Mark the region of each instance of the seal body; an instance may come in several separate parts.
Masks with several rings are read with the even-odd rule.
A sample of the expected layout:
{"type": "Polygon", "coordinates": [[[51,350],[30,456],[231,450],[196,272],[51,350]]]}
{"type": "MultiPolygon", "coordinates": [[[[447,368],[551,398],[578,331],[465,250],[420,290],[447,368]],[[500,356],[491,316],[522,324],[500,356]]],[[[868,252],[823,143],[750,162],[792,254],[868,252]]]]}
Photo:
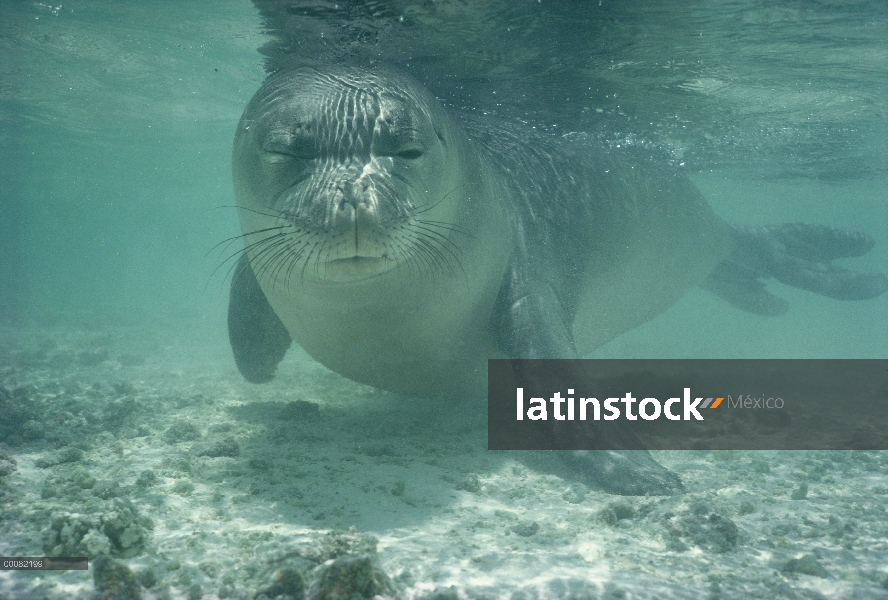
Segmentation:
{"type": "MultiPolygon", "coordinates": [[[[797,225],[743,232],[717,219],[691,182],[637,148],[605,148],[584,135],[553,136],[530,127],[467,114],[449,114],[422,85],[396,71],[338,67],[323,71],[301,69],[271,76],[251,100],[238,126],[233,151],[233,176],[245,247],[232,280],[228,330],[237,365],[248,381],[269,381],[292,339],[326,367],[356,381],[403,394],[442,397],[485,394],[488,358],[567,358],[579,356],[659,314],[694,286],[703,285],[738,306],[766,315],[785,309],[758,280],[772,276],[799,287],[842,298],[870,298],[888,289],[885,276],[860,274],[831,266],[830,259],[866,253],[872,242],[861,234],[797,225]]],[[[616,493],[668,493],[680,489],[679,479],[641,452],[565,453],[566,463],[616,493]]]]}
{"type": "MultiPolygon", "coordinates": [[[[248,105],[236,135],[233,158],[234,183],[250,264],[271,307],[296,342],[321,363],[350,379],[397,392],[424,395],[482,394],[486,388],[486,359],[513,355],[502,331],[497,299],[509,277],[510,261],[525,261],[516,276],[533,279],[557,305],[545,307],[547,322],[564,318],[578,351],[584,352],[654,316],[703,279],[728,252],[729,240],[699,194],[688,182],[624,157],[612,157],[584,139],[565,140],[521,139],[524,133],[471,120],[458,124],[422,86],[397,73],[343,69],[332,74],[303,70],[271,78],[248,105]]],[[[539,289],[511,290],[512,295],[539,294],[539,289]]]]}

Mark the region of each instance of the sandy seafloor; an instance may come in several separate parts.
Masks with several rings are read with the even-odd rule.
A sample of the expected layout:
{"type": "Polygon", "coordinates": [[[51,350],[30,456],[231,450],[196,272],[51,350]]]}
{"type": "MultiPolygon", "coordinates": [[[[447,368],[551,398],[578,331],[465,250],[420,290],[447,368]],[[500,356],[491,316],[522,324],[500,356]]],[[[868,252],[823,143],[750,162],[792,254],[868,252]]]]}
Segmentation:
{"type": "MultiPolygon", "coordinates": [[[[688,492],[674,497],[614,497],[576,483],[545,453],[487,452],[483,401],[456,406],[399,397],[350,382],[327,371],[298,350],[289,354],[271,385],[253,386],[240,379],[223,343],[172,325],[115,328],[68,316],[54,325],[0,329],[0,403],[3,407],[0,554],[12,556],[109,552],[134,575],[131,593],[105,593],[105,598],[254,598],[299,589],[300,581],[317,598],[347,597],[348,585],[363,581],[365,590],[406,598],[888,598],[888,452],[656,452],[656,458],[682,476],[688,492]],[[345,564],[339,584],[332,574],[345,564]]],[[[89,598],[95,595],[92,571],[0,572],[0,599],[89,598]]]]}

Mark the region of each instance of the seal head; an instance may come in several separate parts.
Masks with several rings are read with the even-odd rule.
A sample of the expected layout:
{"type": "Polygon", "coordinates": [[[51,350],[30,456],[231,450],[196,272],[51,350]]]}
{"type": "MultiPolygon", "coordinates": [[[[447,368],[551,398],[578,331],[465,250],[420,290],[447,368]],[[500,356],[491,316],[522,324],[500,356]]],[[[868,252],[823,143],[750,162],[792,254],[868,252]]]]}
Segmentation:
{"type": "Polygon", "coordinates": [[[294,276],[331,282],[351,282],[378,275],[409,264],[416,270],[455,270],[461,260],[447,228],[461,222],[459,203],[446,199],[481,178],[477,168],[458,159],[466,154],[459,147],[464,138],[428,91],[396,74],[379,75],[361,70],[340,69],[333,73],[302,70],[273,76],[251,101],[238,128],[234,146],[233,167],[236,194],[242,208],[241,217],[254,270],[273,286],[294,276]]]}

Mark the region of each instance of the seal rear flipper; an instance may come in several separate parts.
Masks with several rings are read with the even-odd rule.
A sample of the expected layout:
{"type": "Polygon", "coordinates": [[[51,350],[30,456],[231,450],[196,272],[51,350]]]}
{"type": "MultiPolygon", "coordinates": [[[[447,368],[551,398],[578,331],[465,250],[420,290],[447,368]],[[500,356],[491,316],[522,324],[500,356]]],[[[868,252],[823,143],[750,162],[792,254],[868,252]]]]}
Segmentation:
{"type": "Polygon", "coordinates": [[[245,253],[239,260],[233,275],[230,291],[228,317],[229,338],[237,367],[244,378],[253,383],[264,383],[273,379],[276,368],[292,342],[292,338],[266,298],[251,268],[248,257],[245,253]]]}
{"type": "Polygon", "coordinates": [[[786,313],[788,309],[788,302],[766,291],[765,284],[759,281],[760,274],[744,268],[740,265],[726,260],[721,263],[709,274],[704,282],[703,287],[736,307],[746,311],[765,316],[775,316],[786,313]]]}
{"type": "Polygon", "coordinates": [[[888,279],[883,273],[861,273],[833,265],[833,260],[864,255],[874,246],[873,240],[866,234],[819,225],[787,224],[748,229],[734,228],[737,243],[734,252],[713,271],[704,282],[703,286],[739,308],[764,315],[776,315],[786,311],[786,303],[765,291],[761,280],[773,278],[785,284],[840,300],[864,300],[874,298],[888,290],[888,279]]]}

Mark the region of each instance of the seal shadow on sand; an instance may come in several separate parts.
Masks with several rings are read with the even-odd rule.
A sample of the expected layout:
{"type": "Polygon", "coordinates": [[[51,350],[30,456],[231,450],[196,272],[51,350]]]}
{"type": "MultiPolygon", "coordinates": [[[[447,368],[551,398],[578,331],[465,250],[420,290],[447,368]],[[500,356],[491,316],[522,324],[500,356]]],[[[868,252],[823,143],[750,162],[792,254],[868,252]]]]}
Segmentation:
{"type": "MultiPolygon", "coordinates": [[[[245,458],[245,480],[249,493],[278,503],[278,510],[286,519],[307,525],[345,529],[353,525],[362,530],[381,531],[427,523],[435,515],[460,503],[460,492],[480,492],[481,480],[515,463],[508,453],[486,453],[485,405],[474,398],[445,405],[431,398],[410,398],[347,380],[312,362],[286,360],[287,373],[264,389],[260,399],[226,409],[231,418],[253,429],[245,458]]],[[[232,495],[244,492],[232,489],[232,495]]]]}

